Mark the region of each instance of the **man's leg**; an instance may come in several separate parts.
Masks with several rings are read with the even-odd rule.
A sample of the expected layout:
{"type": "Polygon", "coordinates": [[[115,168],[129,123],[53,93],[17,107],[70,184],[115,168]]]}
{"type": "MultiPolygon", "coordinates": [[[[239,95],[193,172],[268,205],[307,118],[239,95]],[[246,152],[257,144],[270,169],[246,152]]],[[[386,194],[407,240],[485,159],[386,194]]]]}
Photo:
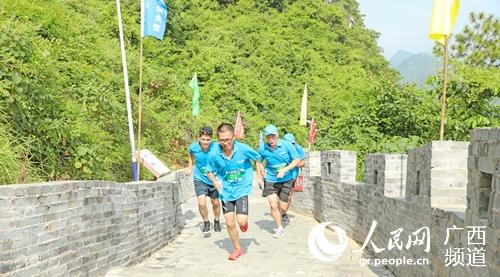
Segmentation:
{"type": "Polygon", "coordinates": [[[208,221],[208,211],[206,205],[206,196],[209,192],[208,187],[204,183],[197,180],[194,180],[195,193],[197,197],[198,202],[198,206],[200,214],[205,223],[206,222],[208,221]]]}
{"type": "Polygon", "coordinates": [[[291,205],[292,200],[292,196],[293,190],[292,190],[289,195],[289,196],[286,207],[283,209],[282,210],[283,214],[286,214],[288,210],[291,205]]]}
{"type": "Polygon", "coordinates": [[[219,199],[211,199],[211,201],[213,209],[214,216],[216,221],[219,221],[220,219],[220,212],[221,208],[219,199]]]}
{"type": "Polygon", "coordinates": [[[234,201],[230,202],[223,202],[222,205],[226,208],[224,211],[224,216],[226,221],[228,233],[234,247],[235,248],[233,252],[229,255],[228,259],[231,260],[235,260],[243,254],[241,246],[239,242],[238,233],[236,229],[235,222],[235,205],[234,201]]]}
{"type": "Polygon", "coordinates": [[[219,221],[220,219],[221,206],[219,198],[219,194],[217,190],[214,188],[209,188],[208,194],[207,194],[211,199],[212,206],[214,215],[216,221],[219,221]]]}
{"type": "Polygon", "coordinates": [[[209,193],[209,187],[205,184],[204,183],[197,180],[194,180],[195,191],[197,198],[198,202],[198,206],[200,214],[203,219],[204,223],[203,229],[203,233],[207,233],[209,232],[211,227],[208,218],[208,210],[206,206],[206,197],[209,193]]]}
{"type": "MultiPolygon", "coordinates": [[[[283,210],[283,214],[286,214],[286,210],[288,207],[288,202],[287,202],[280,200],[279,201],[279,207],[282,212],[283,210]]],[[[281,218],[281,213],[280,216],[281,218]]]]}
{"type": "Polygon", "coordinates": [[[241,232],[246,232],[248,228],[248,196],[244,196],[236,200],[236,219],[240,228],[241,232]]]}
{"type": "Polygon", "coordinates": [[[224,214],[224,215],[226,222],[229,235],[233,245],[235,249],[240,249],[241,251],[241,246],[239,242],[238,233],[236,229],[235,222],[235,212],[229,212],[224,214]]]}
{"type": "Polygon", "coordinates": [[[208,210],[206,206],[206,195],[201,195],[197,197],[198,201],[199,210],[200,214],[203,219],[204,223],[202,231],[204,233],[209,233],[211,228],[210,223],[208,219],[208,210]]]}
{"type": "Polygon", "coordinates": [[[281,213],[279,209],[278,202],[279,202],[278,197],[275,193],[271,194],[272,195],[267,196],[268,201],[269,201],[271,212],[271,214],[276,224],[277,228],[278,228],[282,227],[281,220],[281,213]]]}
{"type": "Polygon", "coordinates": [[[208,218],[208,210],[206,206],[206,195],[201,195],[197,197],[198,202],[198,206],[199,210],[201,216],[204,221],[205,222],[209,221],[208,218]]]}
{"type": "Polygon", "coordinates": [[[221,206],[220,202],[218,198],[211,198],[212,208],[213,206],[214,218],[214,226],[213,228],[215,232],[219,232],[221,231],[220,220],[220,214],[221,206]]]}
{"type": "Polygon", "coordinates": [[[278,195],[280,200],[279,203],[279,207],[282,212],[282,222],[285,224],[289,224],[289,219],[287,213],[291,203],[291,199],[292,189],[294,185],[295,181],[296,180],[289,180],[291,181],[284,182],[279,190],[278,195]]]}

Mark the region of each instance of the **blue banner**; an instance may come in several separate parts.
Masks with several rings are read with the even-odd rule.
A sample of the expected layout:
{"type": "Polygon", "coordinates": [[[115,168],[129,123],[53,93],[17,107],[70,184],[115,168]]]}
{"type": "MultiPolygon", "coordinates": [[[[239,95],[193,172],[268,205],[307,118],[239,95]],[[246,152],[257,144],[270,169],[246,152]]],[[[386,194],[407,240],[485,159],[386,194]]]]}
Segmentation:
{"type": "Polygon", "coordinates": [[[146,2],[144,2],[143,37],[148,36],[152,36],[161,40],[163,39],[166,27],[167,17],[167,7],[164,0],[142,0],[146,2]]]}

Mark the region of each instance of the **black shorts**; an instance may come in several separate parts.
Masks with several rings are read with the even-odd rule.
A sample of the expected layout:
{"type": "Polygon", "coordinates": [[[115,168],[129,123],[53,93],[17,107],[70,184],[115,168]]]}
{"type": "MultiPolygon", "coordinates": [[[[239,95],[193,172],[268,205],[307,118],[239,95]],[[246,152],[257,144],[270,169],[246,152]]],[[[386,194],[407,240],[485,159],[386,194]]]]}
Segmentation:
{"type": "Polygon", "coordinates": [[[284,182],[277,183],[275,182],[269,182],[265,181],[265,182],[264,188],[261,196],[266,197],[273,194],[273,193],[277,195],[281,201],[287,202],[292,188],[295,181],[295,179],[291,179],[291,180],[284,182]]]}
{"type": "Polygon", "coordinates": [[[195,192],[197,197],[203,195],[208,196],[213,199],[217,199],[219,198],[219,194],[217,189],[215,187],[211,186],[208,185],[203,182],[196,180],[194,180],[195,192]]]}
{"type": "Polygon", "coordinates": [[[228,201],[222,201],[223,213],[225,214],[231,212],[236,212],[236,214],[239,214],[248,215],[248,196],[243,196],[243,197],[236,199],[238,200],[228,201]]]}

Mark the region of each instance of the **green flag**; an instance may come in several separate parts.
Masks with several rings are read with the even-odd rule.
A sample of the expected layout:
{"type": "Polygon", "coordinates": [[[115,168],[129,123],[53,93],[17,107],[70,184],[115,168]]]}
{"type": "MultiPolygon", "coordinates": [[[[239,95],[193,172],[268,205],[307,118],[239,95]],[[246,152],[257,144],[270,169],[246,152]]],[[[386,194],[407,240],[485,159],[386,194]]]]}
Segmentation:
{"type": "Polygon", "coordinates": [[[192,109],[192,114],[193,116],[197,116],[200,114],[199,101],[200,94],[199,89],[197,77],[197,75],[198,74],[194,73],[193,77],[189,84],[189,85],[193,90],[192,109]]]}

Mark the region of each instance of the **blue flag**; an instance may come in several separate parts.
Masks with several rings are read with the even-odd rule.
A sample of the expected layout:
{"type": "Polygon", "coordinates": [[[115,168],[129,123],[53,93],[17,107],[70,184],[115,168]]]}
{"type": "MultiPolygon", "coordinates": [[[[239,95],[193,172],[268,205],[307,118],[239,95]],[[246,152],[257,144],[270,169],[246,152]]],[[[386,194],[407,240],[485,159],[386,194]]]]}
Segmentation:
{"type": "Polygon", "coordinates": [[[148,36],[152,36],[161,40],[163,39],[166,27],[167,17],[167,7],[164,0],[142,0],[144,5],[143,14],[143,21],[142,32],[142,37],[148,36]]]}

